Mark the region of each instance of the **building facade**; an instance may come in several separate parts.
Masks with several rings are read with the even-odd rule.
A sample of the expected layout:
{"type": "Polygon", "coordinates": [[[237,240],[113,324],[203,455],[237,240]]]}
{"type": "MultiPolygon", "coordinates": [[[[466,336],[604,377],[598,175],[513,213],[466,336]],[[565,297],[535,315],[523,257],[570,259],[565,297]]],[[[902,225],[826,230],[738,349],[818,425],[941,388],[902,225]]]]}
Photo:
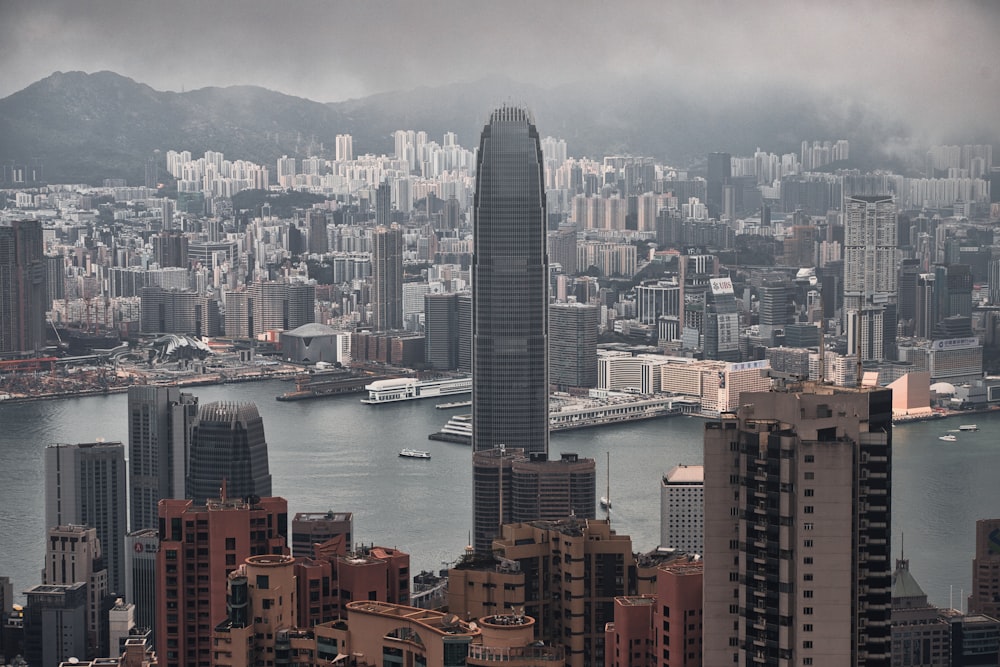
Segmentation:
{"type": "Polygon", "coordinates": [[[678,464],[662,476],[661,487],[660,547],[676,549],[691,554],[704,554],[704,467],[699,465],[678,464]]]}
{"type": "Polygon", "coordinates": [[[489,450],[502,445],[531,452],[548,452],[548,282],[545,203],[541,149],[538,133],[525,108],[502,107],[494,111],[482,133],[478,156],[473,265],[473,450],[489,450]]]}
{"type": "Polygon", "coordinates": [[[247,402],[212,402],[201,407],[193,431],[185,495],[197,505],[203,505],[207,499],[218,497],[222,486],[226,486],[226,495],[238,498],[270,496],[272,487],[263,422],[255,404],[247,402]]]}
{"type": "Polygon", "coordinates": [[[157,503],[163,498],[184,498],[185,482],[192,432],[198,409],[198,399],[191,394],[183,393],[176,387],[132,386],[128,391],[129,469],[130,499],[130,527],[132,531],[157,527],[158,517],[157,503]]]}
{"type": "Polygon", "coordinates": [[[107,565],[108,592],[119,593],[125,590],[125,576],[124,540],[127,531],[126,478],[125,447],[121,442],[97,442],[77,444],[48,446],[45,450],[46,527],[69,525],[95,527],[107,565]]]}
{"type": "Polygon", "coordinates": [[[404,246],[402,228],[395,224],[387,226],[381,225],[375,229],[372,235],[372,297],[373,325],[377,331],[385,331],[402,329],[404,325],[403,318],[403,254],[404,246]]]}
{"type": "Polygon", "coordinates": [[[46,302],[47,266],[45,258],[41,222],[36,220],[13,221],[10,225],[0,225],[0,356],[8,355],[37,354],[45,345],[46,312],[52,305],[46,302]]]}
{"type": "Polygon", "coordinates": [[[706,425],[705,438],[705,664],[803,665],[856,665],[889,667],[891,654],[890,633],[891,594],[890,531],[892,405],[890,389],[850,390],[806,383],[793,390],[743,394],[740,409],[706,425]]]}

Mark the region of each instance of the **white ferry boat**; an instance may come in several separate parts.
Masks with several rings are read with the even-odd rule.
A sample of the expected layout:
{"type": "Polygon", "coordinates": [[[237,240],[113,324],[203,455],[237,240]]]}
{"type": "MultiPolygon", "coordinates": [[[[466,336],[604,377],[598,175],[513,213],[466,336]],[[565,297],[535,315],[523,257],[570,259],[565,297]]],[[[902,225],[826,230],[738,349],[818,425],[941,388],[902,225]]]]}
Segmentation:
{"type": "Polygon", "coordinates": [[[959,431],[967,432],[970,431],[978,431],[978,426],[974,424],[968,424],[959,426],[959,431]]]}
{"type": "Polygon", "coordinates": [[[400,451],[399,456],[401,457],[423,459],[430,459],[431,457],[430,453],[426,451],[416,450],[408,448],[405,448],[400,451]]]}
{"type": "Polygon", "coordinates": [[[360,400],[366,404],[375,404],[447,396],[472,392],[472,381],[470,377],[420,381],[415,378],[399,378],[378,380],[364,387],[369,393],[368,398],[360,400]]]}

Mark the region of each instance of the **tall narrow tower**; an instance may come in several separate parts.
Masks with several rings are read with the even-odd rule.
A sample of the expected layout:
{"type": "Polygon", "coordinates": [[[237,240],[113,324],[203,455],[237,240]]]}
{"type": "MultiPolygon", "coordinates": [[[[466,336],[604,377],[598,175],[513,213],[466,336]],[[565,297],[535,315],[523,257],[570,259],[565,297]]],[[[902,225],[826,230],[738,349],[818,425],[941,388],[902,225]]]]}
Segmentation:
{"type": "Polygon", "coordinates": [[[505,106],[494,111],[482,133],[478,157],[475,202],[473,280],[473,451],[489,450],[502,445],[512,448],[522,448],[527,452],[548,452],[547,261],[542,156],[538,133],[526,109],[505,106]]]}
{"type": "Polygon", "coordinates": [[[863,360],[893,358],[896,333],[896,312],[898,293],[896,258],[897,234],[897,218],[895,204],[892,195],[854,195],[844,197],[844,313],[848,336],[848,349],[853,353],[860,345],[863,360]]]}
{"type": "Polygon", "coordinates": [[[380,226],[375,229],[372,239],[372,268],[373,288],[372,301],[374,326],[380,331],[403,329],[402,285],[403,281],[403,245],[402,230],[396,223],[389,226],[380,226]]]}
{"type": "Polygon", "coordinates": [[[12,221],[9,225],[0,225],[0,354],[11,353],[37,353],[45,346],[46,298],[47,268],[43,252],[42,226],[38,220],[12,221]]]}

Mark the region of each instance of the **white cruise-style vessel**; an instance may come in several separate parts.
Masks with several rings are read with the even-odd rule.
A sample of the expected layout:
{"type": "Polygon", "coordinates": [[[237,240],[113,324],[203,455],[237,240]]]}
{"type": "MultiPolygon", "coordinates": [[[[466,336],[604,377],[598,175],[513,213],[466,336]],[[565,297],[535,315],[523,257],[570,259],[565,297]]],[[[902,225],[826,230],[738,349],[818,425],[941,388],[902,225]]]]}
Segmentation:
{"type": "Polygon", "coordinates": [[[377,404],[426,398],[433,398],[468,393],[472,392],[472,381],[470,377],[430,380],[419,380],[415,378],[399,378],[379,380],[365,386],[369,396],[360,402],[367,404],[377,404]]]}

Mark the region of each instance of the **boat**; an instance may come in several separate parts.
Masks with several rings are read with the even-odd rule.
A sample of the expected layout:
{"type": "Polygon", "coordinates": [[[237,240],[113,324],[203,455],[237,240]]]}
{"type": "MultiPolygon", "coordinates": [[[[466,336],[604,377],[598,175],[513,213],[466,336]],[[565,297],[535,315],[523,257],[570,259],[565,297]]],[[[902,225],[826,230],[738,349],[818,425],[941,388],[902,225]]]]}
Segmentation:
{"type": "Polygon", "coordinates": [[[460,408],[467,407],[471,407],[472,403],[470,399],[469,401],[462,401],[442,403],[435,405],[435,408],[440,410],[460,408]]]}
{"type": "Polygon", "coordinates": [[[959,425],[959,431],[978,431],[978,426],[974,424],[959,425]]]}
{"type": "Polygon", "coordinates": [[[430,453],[426,451],[417,450],[408,448],[405,448],[400,451],[399,456],[407,458],[430,459],[431,457],[430,453]]]}
{"type": "Polygon", "coordinates": [[[951,442],[957,441],[957,437],[956,436],[951,434],[949,434],[945,435],[939,436],[939,440],[951,442]]]}

